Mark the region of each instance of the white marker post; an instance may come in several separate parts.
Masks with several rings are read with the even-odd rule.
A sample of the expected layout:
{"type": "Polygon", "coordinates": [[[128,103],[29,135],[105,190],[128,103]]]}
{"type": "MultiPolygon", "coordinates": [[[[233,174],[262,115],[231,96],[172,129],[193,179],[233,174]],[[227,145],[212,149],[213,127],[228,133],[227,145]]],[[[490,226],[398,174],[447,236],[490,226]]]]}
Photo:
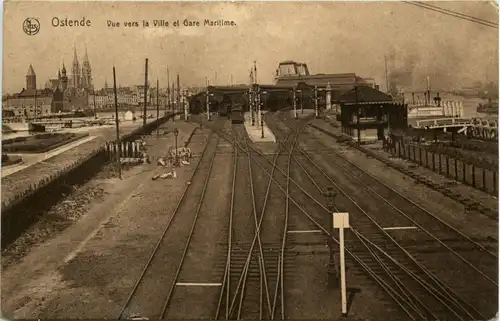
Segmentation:
{"type": "Polygon", "coordinates": [[[341,290],[342,308],[342,312],[343,316],[347,316],[346,288],[345,267],[344,239],[344,228],[350,228],[349,221],[349,214],[345,212],[343,213],[333,213],[334,223],[333,221],[334,228],[339,228],[340,248],[340,258],[341,290]]]}

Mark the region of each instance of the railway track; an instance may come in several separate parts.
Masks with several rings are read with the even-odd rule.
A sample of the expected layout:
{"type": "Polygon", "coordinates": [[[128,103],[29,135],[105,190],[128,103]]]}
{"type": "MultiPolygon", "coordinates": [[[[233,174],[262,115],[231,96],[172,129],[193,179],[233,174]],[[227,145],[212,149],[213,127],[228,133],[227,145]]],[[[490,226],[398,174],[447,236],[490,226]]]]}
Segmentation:
{"type": "MultiPolygon", "coordinates": [[[[278,301],[279,276],[281,272],[281,257],[279,233],[276,229],[276,219],[283,215],[270,215],[269,211],[270,207],[283,201],[278,197],[270,201],[271,189],[271,180],[266,181],[255,164],[250,157],[249,142],[240,126],[235,143],[248,154],[246,158],[235,156],[233,195],[231,208],[227,257],[223,285],[220,294],[215,318],[238,319],[246,318],[273,319],[277,306],[281,300],[278,301]],[[238,208],[238,214],[234,216],[235,208],[238,208]]],[[[281,148],[279,148],[273,157],[272,164],[270,170],[272,177],[277,162],[282,161],[281,148]]]]}
{"type": "MultiPolygon", "coordinates": [[[[300,212],[311,221],[322,234],[328,235],[328,231],[309,213],[294,198],[290,196],[289,199],[298,210],[300,212]]],[[[347,252],[376,282],[377,284],[381,285],[385,290],[389,287],[385,282],[375,275],[375,272],[373,271],[364,263],[351,252],[348,249],[347,252]]],[[[297,182],[290,178],[289,180],[305,195],[320,207],[323,211],[330,212],[325,207],[316,200],[301,186],[297,182]]],[[[283,193],[286,193],[285,187],[278,183],[271,174],[271,173],[263,169],[268,177],[270,177],[283,193]]],[[[239,146],[234,145],[244,153],[248,153],[248,150],[239,146]]],[[[251,148],[253,154],[257,154],[264,155],[255,149],[251,148]]],[[[264,168],[259,160],[255,159],[253,155],[252,156],[253,160],[264,168]]],[[[287,254],[286,252],[284,261],[289,260],[288,256],[289,250],[287,254]]],[[[283,174],[285,173],[281,168],[275,168],[283,174]]],[[[226,136],[223,138],[231,142],[231,139],[226,136]]],[[[290,278],[291,273],[287,273],[285,277],[290,278]]],[[[331,313],[325,317],[331,317],[331,313]]],[[[225,133],[221,133],[223,137],[225,133]]],[[[286,297],[282,299],[286,301],[286,297]]],[[[338,243],[336,239],[333,240],[338,243]]],[[[271,162],[269,159],[267,162],[271,162]]],[[[287,282],[285,279],[285,285],[287,282]]]]}
{"type": "MultiPolygon", "coordinates": [[[[355,216],[356,228],[352,230],[356,238],[350,238],[346,245],[355,252],[358,251],[358,256],[367,262],[370,257],[377,257],[377,264],[382,267],[396,284],[401,284],[404,275],[400,275],[394,279],[396,265],[420,285],[419,293],[416,289],[411,296],[413,300],[411,307],[416,314],[424,319],[438,315],[444,317],[452,315],[456,318],[464,319],[480,317],[483,315],[479,311],[468,304],[446,286],[429,271],[397,244],[391,248],[387,247],[387,238],[392,238],[377,222],[352,199],[340,186],[330,179],[332,184],[336,185],[337,189],[347,197],[351,203],[355,205],[350,212],[356,213],[355,207],[362,211],[364,215],[355,216]],[[417,272],[408,270],[408,266],[416,266],[420,268],[420,273],[424,272],[429,279],[415,278],[417,272]],[[398,255],[396,263],[392,261],[393,265],[390,270],[387,260],[395,260],[390,255],[395,253],[398,249],[406,255],[398,255]],[[434,297],[441,305],[433,304],[429,301],[421,303],[430,297],[434,297]],[[433,306],[436,310],[427,309],[428,306],[433,306]],[[401,264],[406,258],[406,266],[401,264]],[[447,293],[444,297],[442,292],[447,293]],[[423,287],[426,291],[422,292],[423,287]],[[373,225],[377,226],[376,230],[373,225]]],[[[450,248],[451,244],[447,244],[439,239],[443,234],[436,237],[436,229],[429,231],[419,225],[415,224],[429,236],[451,251],[470,267],[494,285],[496,281],[479,271],[476,267],[450,248]]],[[[399,220],[401,224],[411,222],[416,223],[414,219],[423,215],[414,212],[409,215],[404,213],[395,206],[391,208],[399,212],[400,216],[392,215],[383,217],[377,216],[377,220],[384,219],[388,223],[399,220]],[[405,216],[406,221],[400,217],[405,216]]],[[[367,177],[356,177],[354,169],[350,167],[340,167],[347,173],[357,180],[357,185],[368,186],[367,177]]],[[[316,164],[321,162],[316,158],[312,157],[301,151],[320,174],[315,176],[330,177],[327,173],[316,164]]],[[[494,253],[490,253],[481,245],[448,226],[445,227],[466,239],[472,244],[494,258],[494,253]]],[[[378,195],[388,204],[392,204],[387,199],[388,195],[378,195]]],[[[335,162],[330,155],[327,155],[330,163],[335,162]]],[[[337,171],[335,177],[337,182],[339,178],[337,171]]],[[[406,284],[412,281],[407,278],[406,284]]],[[[387,215],[389,211],[381,211],[387,215]]],[[[371,188],[372,193],[377,193],[371,188]]]]}
{"type": "MultiPolygon", "coordinates": [[[[482,314],[468,304],[446,286],[430,271],[423,266],[404,250],[399,245],[392,237],[385,232],[384,244],[377,244],[370,239],[374,236],[365,237],[364,233],[370,235],[373,231],[376,220],[371,226],[369,231],[362,231],[362,233],[353,228],[353,233],[359,243],[349,244],[346,251],[350,258],[383,289],[411,319],[424,320],[438,316],[444,319],[452,315],[452,319],[460,319],[481,318],[482,314]],[[388,243],[387,238],[402,252],[397,255],[385,250],[384,246],[388,243]],[[350,250],[351,246],[357,250],[350,250]]],[[[288,178],[293,184],[298,189],[311,200],[308,205],[308,211],[292,197],[288,198],[303,215],[324,234],[328,235],[327,228],[311,215],[312,210],[310,206],[311,202],[329,214],[329,210],[306,191],[295,180],[288,178]]],[[[273,180],[285,195],[289,195],[284,186],[273,180]]],[[[323,171],[321,175],[309,173],[308,177],[329,177],[323,171]]],[[[285,175],[283,169],[277,168],[278,171],[285,175]]],[[[266,175],[272,178],[271,174],[267,171],[266,175]]],[[[312,179],[316,187],[320,186],[312,179]]],[[[240,148],[244,153],[249,151],[240,148]]],[[[259,154],[254,148],[254,154],[259,154]]]]}
{"type": "Polygon", "coordinates": [[[208,184],[214,164],[217,149],[220,138],[213,132],[209,134],[208,141],[196,166],[190,181],[191,184],[187,186],[172,215],[145,265],[141,274],[132,289],[128,297],[119,312],[118,319],[126,319],[135,317],[162,318],[166,316],[176,289],[183,265],[193,236],[199,225],[197,226],[200,210],[204,202],[208,184]]]}

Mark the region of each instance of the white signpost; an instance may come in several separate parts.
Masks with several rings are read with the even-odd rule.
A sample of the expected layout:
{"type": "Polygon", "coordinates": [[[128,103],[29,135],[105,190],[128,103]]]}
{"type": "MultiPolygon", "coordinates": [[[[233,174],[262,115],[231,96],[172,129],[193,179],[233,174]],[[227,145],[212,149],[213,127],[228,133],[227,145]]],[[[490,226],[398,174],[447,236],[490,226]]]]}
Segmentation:
{"type": "Polygon", "coordinates": [[[343,213],[333,213],[333,227],[339,229],[340,247],[340,259],[341,289],[342,309],[342,313],[345,317],[347,314],[346,289],[345,266],[344,240],[344,228],[350,228],[349,221],[349,214],[345,212],[343,213]]]}

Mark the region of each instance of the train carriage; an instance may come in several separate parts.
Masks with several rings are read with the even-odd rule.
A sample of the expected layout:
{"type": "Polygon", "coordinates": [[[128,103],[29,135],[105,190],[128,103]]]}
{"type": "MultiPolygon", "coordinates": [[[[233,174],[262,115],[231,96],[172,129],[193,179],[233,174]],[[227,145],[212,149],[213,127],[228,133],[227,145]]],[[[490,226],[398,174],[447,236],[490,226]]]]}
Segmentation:
{"type": "Polygon", "coordinates": [[[231,120],[233,124],[240,123],[240,124],[244,123],[244,112],[242,108],[240,107],[239,107],[231,110],[231,120]]]}

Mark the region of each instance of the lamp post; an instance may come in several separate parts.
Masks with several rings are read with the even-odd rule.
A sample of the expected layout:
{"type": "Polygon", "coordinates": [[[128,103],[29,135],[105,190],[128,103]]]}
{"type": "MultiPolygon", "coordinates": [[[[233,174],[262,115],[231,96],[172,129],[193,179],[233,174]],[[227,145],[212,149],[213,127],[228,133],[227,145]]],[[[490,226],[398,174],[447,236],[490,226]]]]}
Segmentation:
{"type": "Polygon", "coordinates": [[[264,138],[264,125],[262,111],[260,112],[261,122],[261,138],[264,138]]]}
{"type": "Polygon", "coordinates": [[[178,148],[177,150],[178,146],[177,144],[178,134],[179,132],[177,128],[174,129],[175,145],[175,161],[174,166],[178,166],[178,148]]]}
{"type": "Polygon", "coordinates": [[[207,86],[206,95],[206,101],[207,117],[207,121],[210,121],[210,97],[209,99],[210,94],[207,86]]]}
{"type": "Polygon", "coordinates": [[[255,113],[256,93],[255,93],[252,88],[251,95],[251,126],[255,126],[255,113]]]}
{"type": "Polygon", "coordinates": [[[302,90],[299,90],[300,94],[301,106],[301,114],[303,114],[303,94],[302,90]]]}
{"type": "Polygon", "coordinates": [[[333,248],[334,247],[333,240],[333,212],[335,209],[335,201],[336,193],[333,187],[327,187],[327,191],[324,195],[326,199],[326,204],[329,211],[328,222],[328,226],[329,232],[331,236],[328,238],[329,252],[329,256],[328,271],[327,269],[329,287],[331,288],[338,287],[339,283],[338,284],[339,278],[338,280],[339,273],[338,268],[336,264],[335,259],[333,248]]]}

